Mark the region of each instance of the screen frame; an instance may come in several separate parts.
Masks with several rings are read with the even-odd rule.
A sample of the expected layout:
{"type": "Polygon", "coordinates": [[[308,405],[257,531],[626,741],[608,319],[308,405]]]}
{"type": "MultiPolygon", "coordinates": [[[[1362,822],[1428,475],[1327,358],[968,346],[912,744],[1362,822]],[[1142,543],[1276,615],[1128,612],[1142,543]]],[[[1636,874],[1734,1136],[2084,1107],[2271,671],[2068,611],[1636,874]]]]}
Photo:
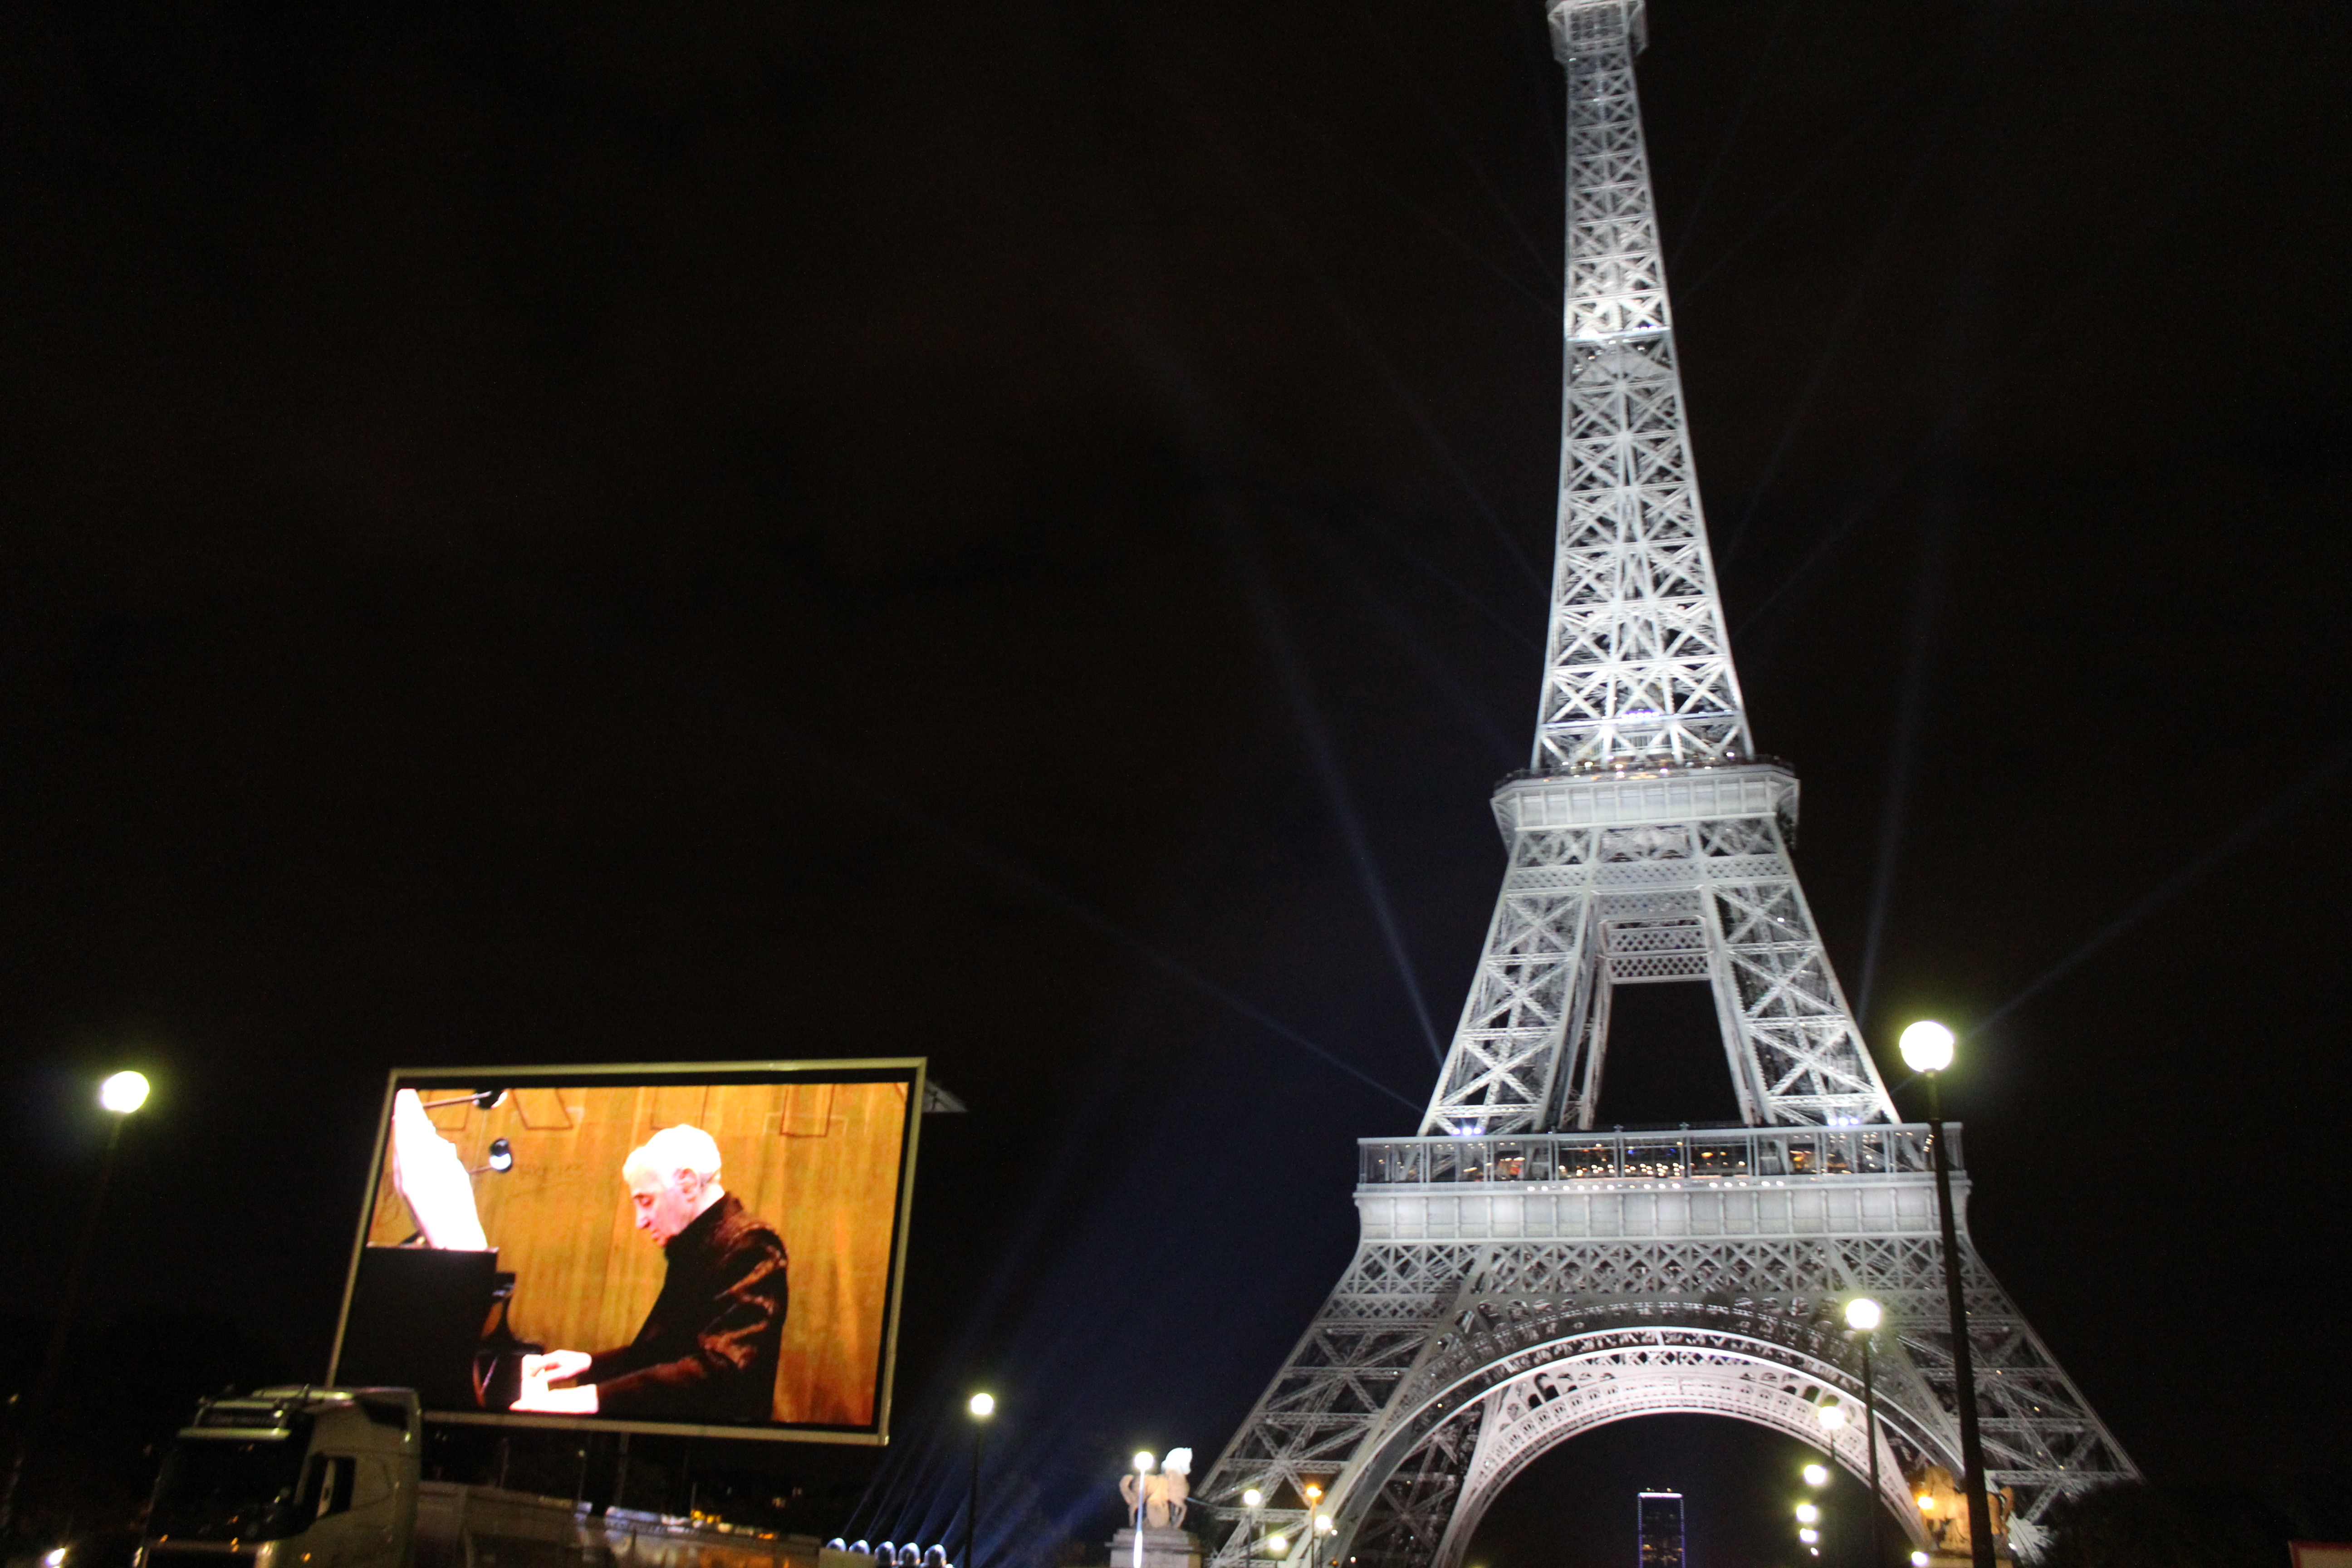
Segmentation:
{"type": "Polygon", "coordinates": [[[508,1088],[625,1087],[683,1084],[906,1083],[908,1090],[899,1160],[873,1422],[868,1426],[766,1423],[755,1426],[488,1411],[423,1411],[425,1420],[452,1425],[661,1435],[754,1441],[788,1441],[880,1447],[888,1444],[904,1274],[919,1133],[928,1090],[928,1058],[891,1058],[541,1066],[395,1068],[388,1073],[327,1369],[327,1384],[335,1386],[356,1283],[389,1151],[393,1106],[399,1089],[476,1089],[493,1084],[508,1088]]]}

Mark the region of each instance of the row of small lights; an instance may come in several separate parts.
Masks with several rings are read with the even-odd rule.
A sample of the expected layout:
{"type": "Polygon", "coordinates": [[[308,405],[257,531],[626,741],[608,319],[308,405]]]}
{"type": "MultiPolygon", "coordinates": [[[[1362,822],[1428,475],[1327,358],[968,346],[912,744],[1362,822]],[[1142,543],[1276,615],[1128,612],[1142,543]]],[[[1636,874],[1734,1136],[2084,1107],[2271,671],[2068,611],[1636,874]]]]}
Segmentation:
{"type": "MultiPolygon", "coordinates": [[[[1794,1517],[1799,1526],[1798,1538],[1816,1559],[1821,1556],[1820,1542],[1822,1515],[1821,1506],[1812,1500],[1803,1500],[1795,1505],[1794,1517]]],[[[1801,1470],[1801,1477],[1808,1487],[1818,1489],[1827,1485],[1831,1478],[1830,1469],[1819,1463],[1808,1463],[1801,1470]]],[[[1842,1405],[1826,1405],[1822,1408],[1823,1425],[1832,1430],[1843,1426],[1844,1419],[1842,1405]],[[1830,1419],[1834,1411],[1836,1419],[1830,1419]]],[[[1914,1568],[1927,1568],[1931,1559],[1926,1551],[1913,1551],[1907,1559],[1914,1568]]],[[[1928,1500],[1922,1498],[1923,1508],[1928,1500]]]]}

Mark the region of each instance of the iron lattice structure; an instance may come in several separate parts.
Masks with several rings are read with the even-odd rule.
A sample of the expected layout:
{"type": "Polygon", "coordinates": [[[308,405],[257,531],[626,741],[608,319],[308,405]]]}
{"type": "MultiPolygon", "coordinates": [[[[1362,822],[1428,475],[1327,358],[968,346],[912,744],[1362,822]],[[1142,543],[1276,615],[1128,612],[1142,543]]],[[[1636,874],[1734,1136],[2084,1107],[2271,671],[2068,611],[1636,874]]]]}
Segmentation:
{"type": "MultiPolygon", "coordinates": [[[[1362,1144],[1360,1247],[1349,1268],[1196,1495],[1223,1524],[1218,1568],[1263,1560],[1266,1537],[1310,1538],[1305,1486],[1325,1487],[1318,1561],[1379,1568],[1455,1568],[1489,1502],[1532,1458],[1582,1431],[1641,1414],[1692,1411],[1743,1418],[1823,1445],[1857,1475],[1867,1469],[1860,1422],[1827,1438],[1818,1407],[1861,1399],[1860,1352],[1835,1324],[1843,1300],[1869,1293],[1886,1309],[1877,1357],[1881,1478],[1889,1507],[1922,1534],[1907,1479],[1932,1464],[1961,1471],[1927,1129],[1900,1123],[1832,972],[1789,858],[1798,781],[1752,751],[1696,486],[1633,68],[1644,34],[1641,0],[1547,0],[1569,90],[1569,224],[1562,460],[1555,588],[1533,766],[1495,799],[1510,863],[1474,984],[1418,1137],[1362,1144]],[[1665,980],[1709,982],[1744,1128],[1650,1133],[1594,1132],[1614,986],[1665,980]]],[[[2014,1499],[2010,1546],[2030,1560],[2057,1498],[2137,1473],[1973,1250],[1962,1226],[1962,1269],[1990,1485],[2014,1499]]]]}

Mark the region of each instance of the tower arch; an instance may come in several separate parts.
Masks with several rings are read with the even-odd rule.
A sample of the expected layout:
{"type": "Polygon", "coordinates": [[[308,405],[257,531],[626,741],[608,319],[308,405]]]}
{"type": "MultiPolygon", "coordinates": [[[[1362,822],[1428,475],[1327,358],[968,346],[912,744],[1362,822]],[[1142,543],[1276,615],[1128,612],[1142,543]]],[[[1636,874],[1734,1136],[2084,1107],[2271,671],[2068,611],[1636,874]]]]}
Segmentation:
{"type": "MultiPolygon", "coordinates": [[[[1573,1335],[1488,1369],[1481,1394],[1458,1385],[1446,1415],[1408,1449],[1375,1454],[1362,1471],[1342,1479],[1348,1493],[1334,1499],[1341,1556],[1357,1548],[1429,1562],[1433,1568],[1458,1568],[1474,1533],[1495,1500],[1530,1463],[1565,1442],[1621,1421],[1654,1415],[1700,1415],[1738,1420],[1797,1438],[1863,1480],[1870,1472],[1861,1390],[1851,1370],[1767,1339],[1719,1329],[1661,1326],[1597,1330],[1573,1335]],[[1443,1533],[1433,1547],[1391,1538],[1416,1526],[1412,1494],[1432,1453],[1450,1449],[1462,1456],[1458,1488],[1443,1533]],[[1823,1429],[1818,1411],[1832,1403],[1845,1405],[1852,1419],[1834,1433],[1823,1429]]],[[[1935,1415],[1912,1411],[1877,1397],[1879,1499],[1919,1544],[1926,1543],[1906,1479],[1927,1461],[1952,1465],[1935,1415]]]]}

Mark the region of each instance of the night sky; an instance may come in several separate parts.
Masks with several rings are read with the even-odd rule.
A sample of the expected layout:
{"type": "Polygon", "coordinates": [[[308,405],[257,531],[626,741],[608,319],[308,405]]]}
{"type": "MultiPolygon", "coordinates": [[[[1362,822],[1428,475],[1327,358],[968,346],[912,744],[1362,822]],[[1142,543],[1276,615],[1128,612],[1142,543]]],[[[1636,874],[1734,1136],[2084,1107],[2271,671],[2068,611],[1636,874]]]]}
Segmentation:
{"type": "MultiPolygon", "coordinates": [[[[1486,796],[1530,744],[1558,459],[1562,91],[1536,1],[348,5],[27,0],[0,21],[0,1027],[9,1110],[0,1310],[49,1311],[100,1138],[90,1079],[131,1063],[159,1083],[128,1144],[89,1311],[172,1306],[224,1315],[309,1376],[321,1373],[389,1067],[921,1054],[971,1112],[925,1126],[893,1448],[788,1461],[864,1476],[876,1532],[938,1539],[961,1491],[961,1394],[983,1380],[1004,1400],[998,1447],[1027,1517],[1098,1542],[1130,1447],[1221,1448],[1353,1247],[1352,1140],[1412,1129],[1475,960],[1503,864],[1486,796]]],[[[2157,1478],[2253,1487],[2352,1465],[2343,1247],[2347,657],[2352,16],[2323,3],[1654,0],[1642,82],[1700,473],[1756,739],[1805,781],[1798,870],[1891,1082],[1899,1026],[1931,1012],[1964,1032],[1948,1097],[1966,1125],[1979,1247],[2131,1455],[2157,1478]]],[[[1552,1510],[1559,1536],[1494,1568],[1619,1563],[1636,1485],[1745,1496],[1763,1446],[1629,1437],[1604,1487],[1538,1468],[1508,1506],[1552,1510]]],[[[1721,1059],[1662,1002],[1603,1121],[1718,1115],[1721,1059]]]]}

